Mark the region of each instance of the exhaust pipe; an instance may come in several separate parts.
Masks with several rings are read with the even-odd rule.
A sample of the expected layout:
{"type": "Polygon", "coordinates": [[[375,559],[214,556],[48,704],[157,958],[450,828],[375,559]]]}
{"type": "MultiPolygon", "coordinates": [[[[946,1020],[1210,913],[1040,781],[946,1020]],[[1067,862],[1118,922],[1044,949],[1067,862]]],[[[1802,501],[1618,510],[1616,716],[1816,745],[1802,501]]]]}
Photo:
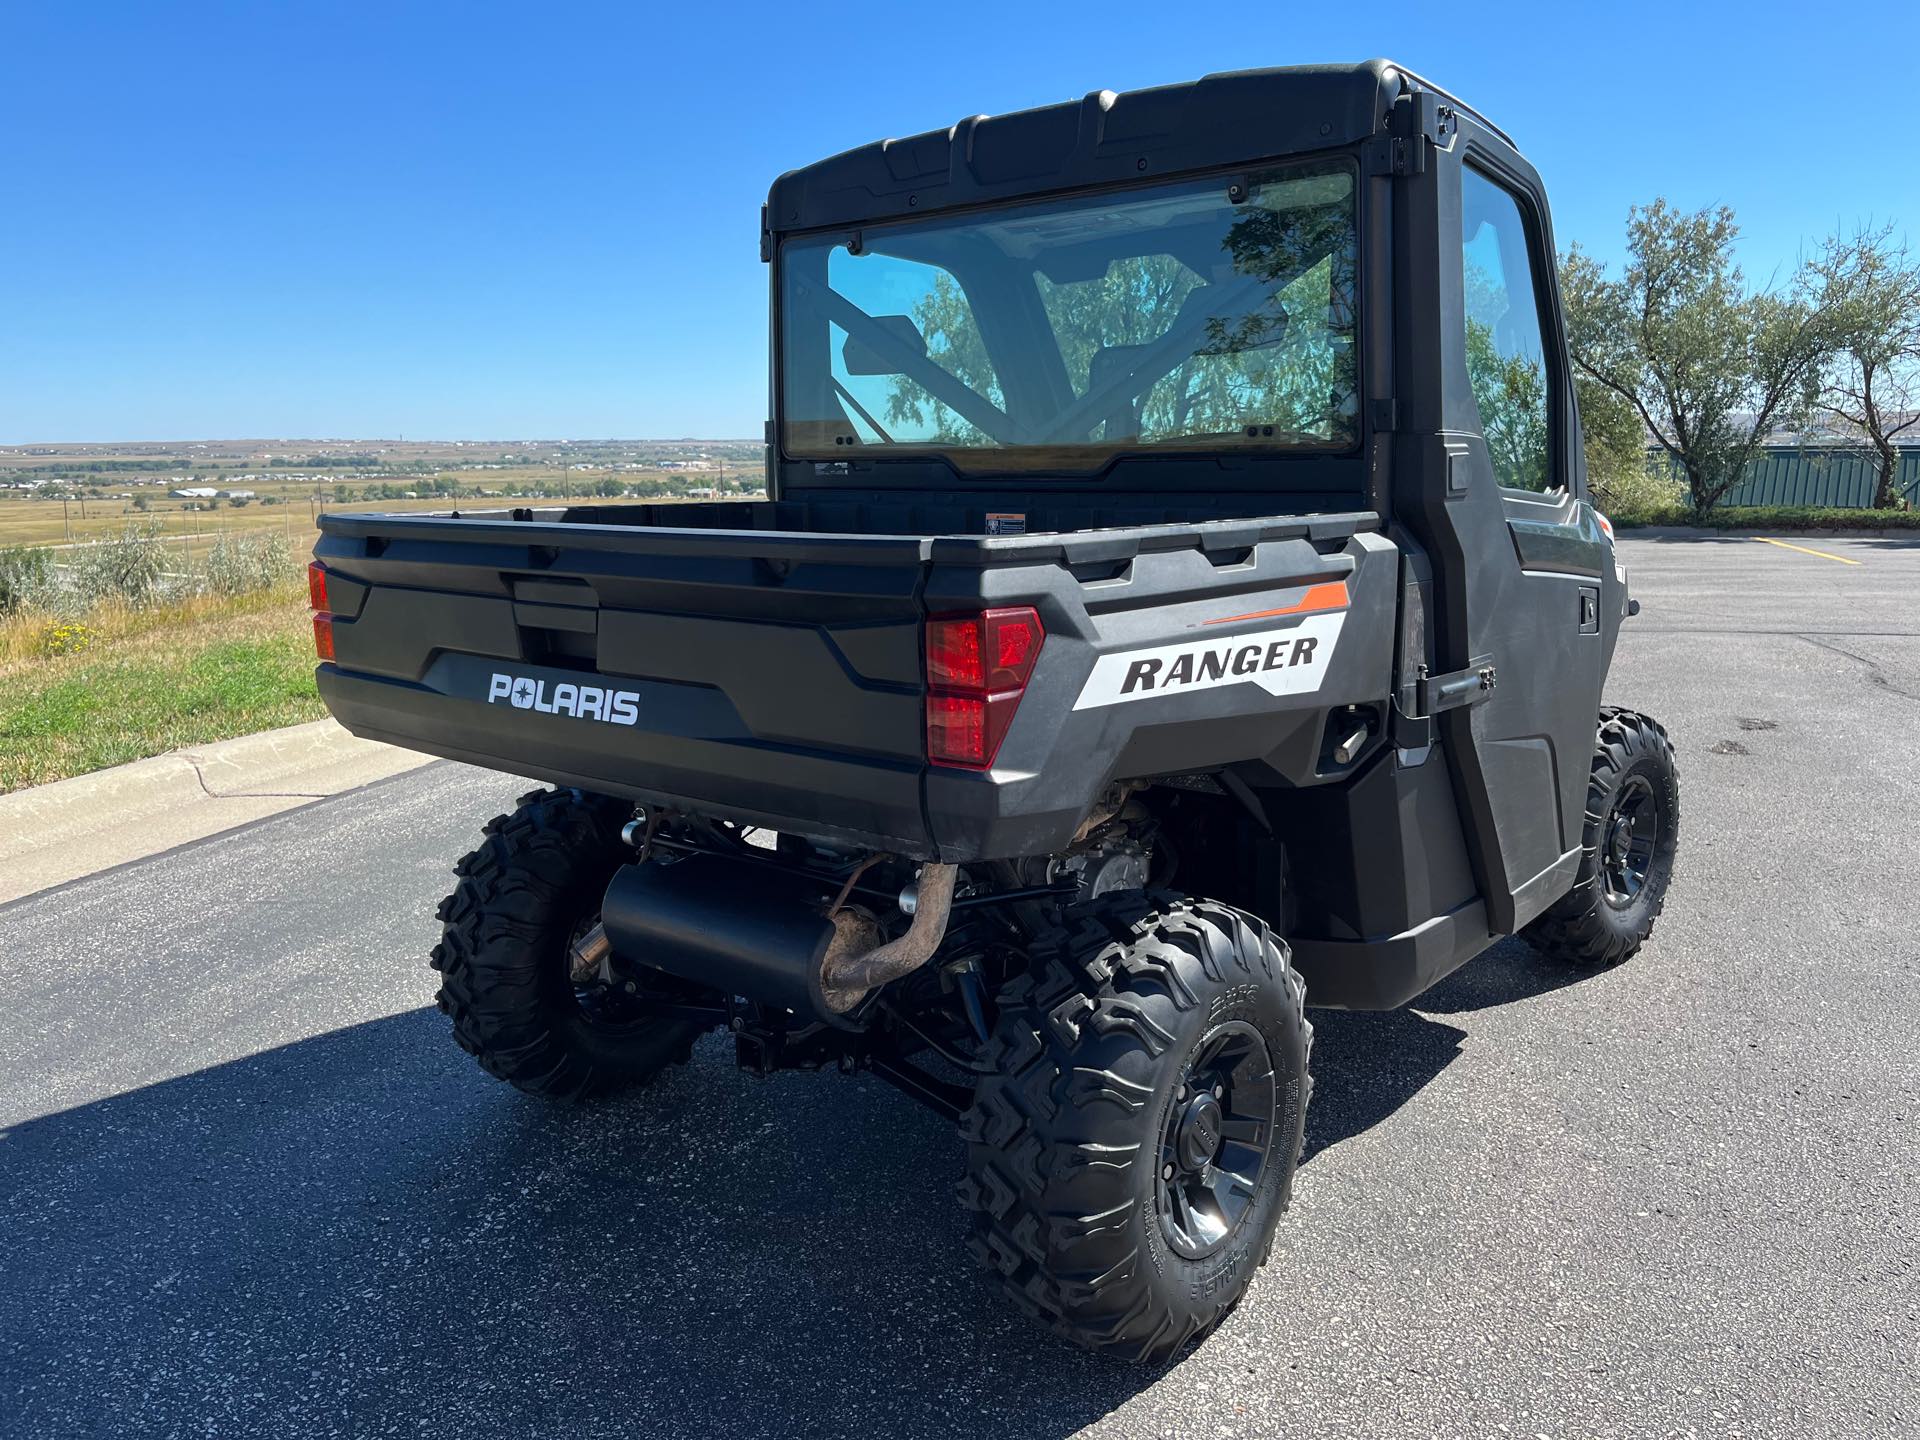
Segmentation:
{"type": "MultiPolygon", "coordinates": [[[[920,900],[907,933],[884,942],[877,922],[860,911],[834,907],[839,899],[817,878],[716,856],[697,856],[665,865],[652,862],[625,866],[614,875],[603,900],[601,928],[613,953],[713,989],[837,1024],[875,989],[926,964],[945,937],[957,873],[954,865],[928,864],[921,869],[920,900]]],[[[595,934],[588,934],[571,959],[577,972],[590,973],[603,960],[595,934]]]]}
{"type": "Polygon", "coordinates": [[[819,991],[825,1006],[837,1015],[853,1009],[868,993],[919,968],[930,960],[945,937],[958,872],[955,864],[922,865],[918,885],[918,898],[909,930],[894,940],[875,946],[876,928],[870,922],[841,908],[830,917],[836,927],[835,941],[824,956],[819,991]]]}

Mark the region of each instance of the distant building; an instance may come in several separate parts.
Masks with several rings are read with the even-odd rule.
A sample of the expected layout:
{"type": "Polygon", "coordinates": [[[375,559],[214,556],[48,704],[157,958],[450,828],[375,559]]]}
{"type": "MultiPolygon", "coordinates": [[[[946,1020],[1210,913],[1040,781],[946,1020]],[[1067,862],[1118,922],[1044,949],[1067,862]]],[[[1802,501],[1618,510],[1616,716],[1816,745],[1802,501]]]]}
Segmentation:
{"type": "Polygon", "coordinates": [[[256,498],[256,491],[241,489],[225,489],[215,492],[218,498],[234,501],[245,500],[252,500],[256,498]]]}
{"type": "MultiPolygon", "coordinates": [[[[1879,456],[1856,441],[1845,444],[1800,442],[1771,436],[1737,482],[1719,499],[1726,506],[1774,506],[1830,508],[1868,508],[1873,502],[1878,474],[1879,456]]],[[[1909,505],[1920,504],[1920,445],[1898,445],[1893,485],[1897,501],[1903,499],[1909,505]]],[[[1665,464],[1676,477],[1681,475],[1677,464],[1659,446],[1649,446],[1649,462],[1656,467],[1665,464]]]]}
{"type": "Polygon", "coordinates": [[[216,487],[183,487],[170,489],[168,493],[169,498],[200,500],[217,498],[219,494],[216,487]]]}

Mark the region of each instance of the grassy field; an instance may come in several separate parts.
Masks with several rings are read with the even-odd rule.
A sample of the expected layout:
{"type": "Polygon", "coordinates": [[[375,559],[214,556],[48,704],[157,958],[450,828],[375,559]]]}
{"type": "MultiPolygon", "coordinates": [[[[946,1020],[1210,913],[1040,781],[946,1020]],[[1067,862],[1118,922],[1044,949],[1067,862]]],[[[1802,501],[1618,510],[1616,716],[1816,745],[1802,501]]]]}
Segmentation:
{"type": "Polygon", "coordinates": [[[0,619],[0,792],[56,780],[178,748],[323,717],[313,682],[314,657],[303,576],[293,576],[273,590],[237,598],[199,597],[140,611],[100,606],[79,623],[23,614],[0,619]]]}
{"type": "Polygon", "coordinates": [[[758,441],[685,439],[654,441],[409,442],[403,441],[238,441],[0,446],[0,547],[52,548],[56,598],[30,594],[26,610],[0,615],[0,793],[180,748],[320,717],[302,562],[325,510],[433,511],[670,501],[693,489],[717,490],[731,498],[760,487],[762,450],[758,441]],[[153,603],[106,602],[75,618],[76,579],[112,552],[74,550],[123,535],[130,527],[159,534],[164,590],[215,590],[209,553],[219,540],[278,533],[294,563],[272,589],[235,598],[209,594],[153,603]],[[253,492],[245,504],[169,498],[168,490],[193,487],[253,492]],[[635,496],[601,497],[589,492],[615,487],[635,490],[635,496]],[[431,494],[453,486],[468,494],[431,494]]]}
{"type": "Polygon", "coordinates": [[[166,535],[209,539],[222,533],[281,530],[294,550],[306,548],[318,515],[326,509],[418,511],[633,502],[594,495],[595,489],[621,487],[649,500],[664,500],[693,488],[712,488],[728,494],[759,490],[763,471],[758,442],[733,441],[595,441],[491,443],[254,441],[0,447],[0,546],[78,544],[118,534],[130,524],[153,525],[166,535]],[[253,491],[245,504],[169,498],[171,488],[253,491]]]}
{"type": "Polygon", "coordinates": [[[558,440],[554,442],[404,442],[400,440],[225,440],[144,444],[0,445],[0,547],[52,547],[55,576],[80,577],[103,553],[73,550],[138,529],[161,537],[160,569],[169,587],[217,591],[209,552],[219,540],[278,533],[293,562],[273,588],[233,597],[204,593],[157,603],[143,592],[138,606],[113,600],[73,617],[73,584],[0,617],[0,791],[10,791],[193,745],[320,718],[325,712],[313,688],[313,648],[302,562],[323,511],[477,511],[532,505],[599,505],[683,499],[691,489],[736,496],[760,487],[760,444],[743,440],[558,440]],[[253,493],[246,503],[170,497],[186,487],[253,493]],[[630,490],[633,495],[595,495],[596,490],[630,490]]]}
{"type": "MultiPolygon", "coordinates": [[[[22,498],[0,499],[0,545],[60,545],[100,540],[120,534],[130,525],[153,526],[166,536],[180,537],[189,550],[225,534],[279,531],[287,536],[290,550],[310,547],[322,511],[465,511],[520,506],[632,504],[634,500],[579,496],[568,499],[467,498],[384,499],[322,504],[313,501],[314,485],[260,486],[260,494],[282,496],[282,503],[263,505],[257,501],[238,508],[225,504],[211,511],[186,508],[188,502],[168,500],[149,491],[144,512],[125,500],[66,501],[22,498]]],[[[671,497],[659,497],[655,503],[671,503],[671,497]]]]}

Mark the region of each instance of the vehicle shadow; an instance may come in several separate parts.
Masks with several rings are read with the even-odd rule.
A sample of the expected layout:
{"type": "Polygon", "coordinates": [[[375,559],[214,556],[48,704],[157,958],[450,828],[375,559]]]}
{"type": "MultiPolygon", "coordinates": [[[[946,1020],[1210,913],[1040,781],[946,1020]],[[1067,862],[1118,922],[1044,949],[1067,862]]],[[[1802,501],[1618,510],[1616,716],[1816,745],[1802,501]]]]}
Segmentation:
{"type": "Polygon", "coordinates": [[[1405,1008],[1389,1012],[1312,1011],[1314,1037],[1311,1068],[1314,1084],[1301,1160],[1303,1167],[1327,1148],[1366,1132],[1387,1119],[1435,1079],[1458,1057],[1466,1032],[1405,1008]]]}
{"type": "Polygon", "coordinates": [[[1522,940],[1510,938],[1496,944],[1411,1002],[1414,1009],[1433,1014],[1462,1014],[1535,998],[1579,983],[1602,972],[1547,959],[1522,940]]]}
{"type": "MultiPolygon", "coordinates": [[[[679,1433],[747,1436],[1071,1434],[1122,1405],[1161,1373],[1082,1353],[1042,1333],[1004,1304],[964,1255],[965,1220],[951,1193],[962,1160],[952,1128],[877,1081],[786,1075],[762,1084],[740,1073],[717,1037],[646,1093],[574,1108],[550,1108],[485,1079],[451,1044],[439,1015],[422,1009],[332,1032],[0,1130],[0,1334],[7,1335],[6,1402],[23,1433],[384,1433],[513,1436],[679,1433]]],[[[1465,1032],[1411,1010],[1376,1015],[1318,1012],[1308,1157],[1382,1122],[1452,1063],[1465,1032]]],[[[1426,1001],[1472,1008],[1514,977],[1499,965],[1488,975],[1450,981],[1426,1001]]]]}
{"type": "Polygon", "coordinates": [[[1399,1010],[1388,1012],[1310,1011],[1315,1030],[1312,1064],[1315,1084],[1302,1157],[1303,1164],[1328,1147],[1358,1135],[1389,1118],[1442,1073],[1458,1057],[1468,1032],[1431,1016],[1464,1014],[1531,999],[1576,983],[1594,973],[1544,959],[1523,942],[1510,939],[1497,944],[1399,1010]]]}
{"type": "Polygon", "coordinates": [[[488,1080],[453,1048],[439,1015],[425,1009],[353,1026],[0,1131],[0,1326],[4,1400],[19,1434],[388,1433],[412,1435],[1067,1436],[1118,1407],[1159,1373],[1084,1354],[1036,1329],[999,1300],[965,1254],[965,1220],[951,1193],[961,1156],[952,1128],[878,1081],[789,1075],[761,1084],[737,1071],[717,1039],[643,1095],[556,1110],[488,1080]]]}

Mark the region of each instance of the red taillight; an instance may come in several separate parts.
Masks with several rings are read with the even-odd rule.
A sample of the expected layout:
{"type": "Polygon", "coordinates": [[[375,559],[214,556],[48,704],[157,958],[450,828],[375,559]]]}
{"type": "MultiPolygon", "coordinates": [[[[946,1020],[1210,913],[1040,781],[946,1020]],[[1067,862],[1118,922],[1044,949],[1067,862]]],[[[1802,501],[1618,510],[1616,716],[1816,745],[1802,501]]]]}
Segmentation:
{"type": "Polygon", "coordinates": [[[1008,729],[1044,641],[1045,631],[1033,607],[1003,607],[969,615],[934,617],[927,622],[926,657],[929,688],[926,705],[928,758],[935,764],[982,769],[990,767],[1008,729]]]}
{"type": "Polygon", "coordinates": [[[1044,631],[1037,613],[1030,606],[1011,609],[988,610],[984,615],[984,650],[992,664],[986,681],[988,690],[994,692],[1023,688],[1031,674],[1044,637],[1044,631]]]}
{"type": "Polygon", "coordinates": [[[308,568],[309,589],[315,649],[319,660],[330,663],[335,660],[332,619],[327,591],[327,572],[318,562],[311,562],[308,568]]]}
{"type": "Polygon", "coordinates": [[[978,757],[988,754],[987,725],[988,700],[984,697],[932,692],[927,696],[927,729],[929,758],[937,763],[950,764],[979,763],[978,757]]]}
{"type": "Polygon", "coordinates": [[[927,677],[930,685],[975,690],[985,689],[985,674],[982,656],[979,616],[938,618],[930,620],[927,627],[927,677]]]}

